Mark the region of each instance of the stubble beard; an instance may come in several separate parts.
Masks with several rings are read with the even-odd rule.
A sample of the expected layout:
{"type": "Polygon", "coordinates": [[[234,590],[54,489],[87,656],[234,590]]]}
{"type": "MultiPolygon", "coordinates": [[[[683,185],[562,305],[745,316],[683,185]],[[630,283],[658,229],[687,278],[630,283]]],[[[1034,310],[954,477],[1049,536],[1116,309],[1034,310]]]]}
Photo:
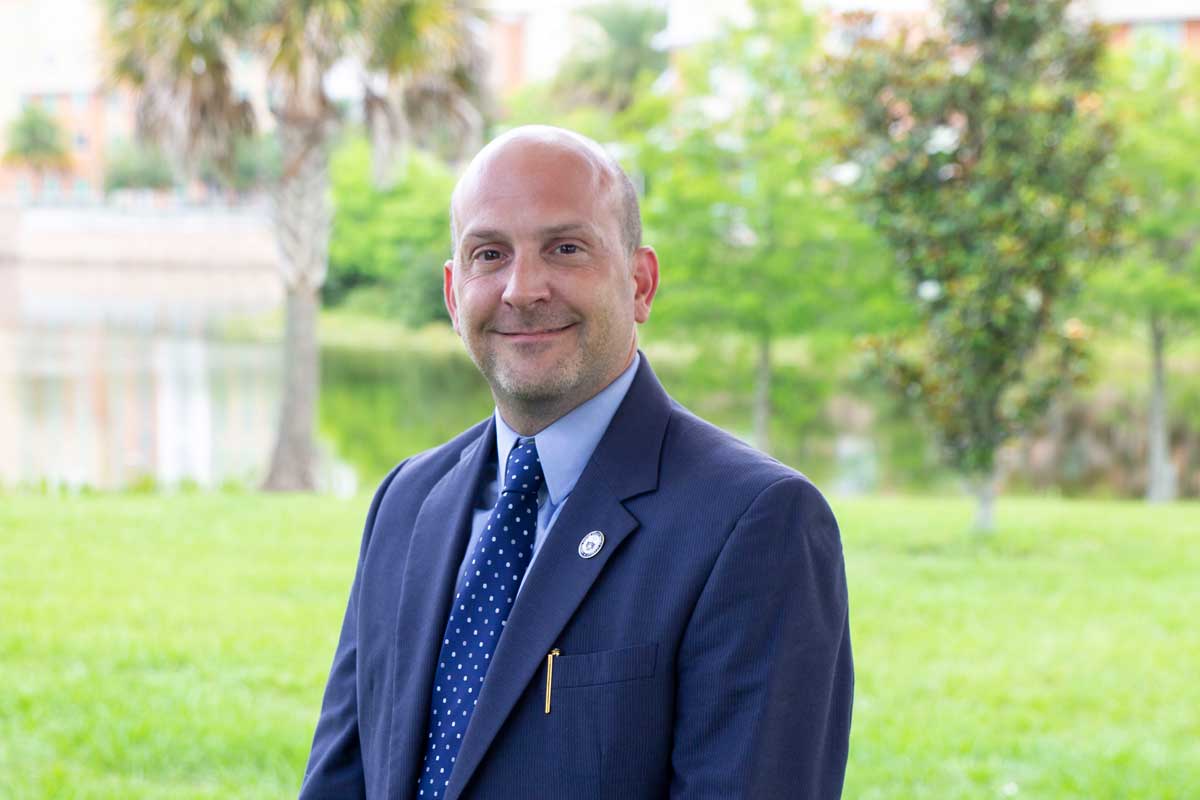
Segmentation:
{"type": "Polygon", "coordinates": [[[544,368],[524,363],[517,352],[504,352],[500,347],[486,348],[475,362],[491,387],[500,407],[511,406],[525,416],[540,417],[564,408],[568,410],[581,402],[579,396],[596,377],[590,373],[595,371],[594,359],[589,358],[590,349],[584,341],[573,351],[544,368]]]}
{"type": "Polygon", "coordinates": [[[624,349],[630,345],[613,330],[611,319],[578,320],[580,343],[565,357],[542,369],[522,363],[518,355],[482,340],[467,344],[469,353],[491,388],[501,412],[510,411],[529,422],[536,421],[542,428],[572,410],[599,392],[618,374],[616,361],[625,357],[624,349]],[[598,341],[588,339],[589,330],[599,330],[609,334],[598,341]]]}
{"type": "Polygon", "coordinates": [[[577,350],[566,360],[555,363],[551,369],[525,374],[527,369],[519,365],[505,364],[502,358],[493,358],[489,375],[485,372],[493,389],[510,401],[533,408],[569,401],[570,397],[579,391],[580,385],[585,382],[585,359],[582,351],[577,350]]]}

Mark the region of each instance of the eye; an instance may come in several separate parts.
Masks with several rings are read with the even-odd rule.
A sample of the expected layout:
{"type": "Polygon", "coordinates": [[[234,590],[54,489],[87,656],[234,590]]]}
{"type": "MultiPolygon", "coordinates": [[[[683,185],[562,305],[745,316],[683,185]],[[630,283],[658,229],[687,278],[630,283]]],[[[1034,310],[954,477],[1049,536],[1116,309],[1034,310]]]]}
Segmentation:
{"type": "Polygon", "coordinates": [[[555,251],[560,254],[565,255],[573,255],[579,252],[579,246],[572,243],[564,243],[556,246],[555,251]]]}
{"type": "Polygon", "coordinates": [[[486,262],[490,262],[498,260],[504,256],[498,249],[492,248],[485,248],[476,252],[475,257],[478,260],[486,262]]]}

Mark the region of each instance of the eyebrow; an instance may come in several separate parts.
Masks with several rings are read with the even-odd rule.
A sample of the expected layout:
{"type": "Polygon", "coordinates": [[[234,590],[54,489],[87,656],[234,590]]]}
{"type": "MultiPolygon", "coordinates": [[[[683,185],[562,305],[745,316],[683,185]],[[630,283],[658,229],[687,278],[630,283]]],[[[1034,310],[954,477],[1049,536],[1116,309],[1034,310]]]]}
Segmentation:
{"type": "Polygon", "coordinates": [[[507,235],[497,229],[482,229],[478,230],[470,230],[464,233],[461,238],[460,244],[464,244],[471,240],[507,240],[507,235]]]}
{"type": "MultiPolygon", "coordinates": [[[[596,237],[597,233],[595,226],[586,222],[568,222],[539,228],[536,232],[540,238],[551,238],[565,235],[582,233],[596,237]]],[[[468,242],[493,240],[502,241],[508,241],[510,237],[507,233],[498,229],[488,228],[476,230],[470,230],[464,233],[460,243],[464,245],[468,242]]]]}
{"type": "Polygon", "coordinates": [[[595,235],[595,226],[589,223],[581,222],[572,222],[540,228],[538,232],[545,237],[552,237],[565,235],[575,233],[583,233],[595,235]]]}

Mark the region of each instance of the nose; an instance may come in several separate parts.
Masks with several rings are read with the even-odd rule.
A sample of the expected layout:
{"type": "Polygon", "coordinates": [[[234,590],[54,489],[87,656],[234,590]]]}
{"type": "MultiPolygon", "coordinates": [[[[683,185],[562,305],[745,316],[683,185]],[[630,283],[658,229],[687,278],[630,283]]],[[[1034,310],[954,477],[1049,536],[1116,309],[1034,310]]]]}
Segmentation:
{"type": "Polygon", "coordinates": [[[539,254],[525,251],[517,251],[509,267],[507,279],[502,298],[505,303],[515,307],[527,307],[539,301],[548,299],[550,292],[550,281],[549,266],[544,263],[539,254]]]}

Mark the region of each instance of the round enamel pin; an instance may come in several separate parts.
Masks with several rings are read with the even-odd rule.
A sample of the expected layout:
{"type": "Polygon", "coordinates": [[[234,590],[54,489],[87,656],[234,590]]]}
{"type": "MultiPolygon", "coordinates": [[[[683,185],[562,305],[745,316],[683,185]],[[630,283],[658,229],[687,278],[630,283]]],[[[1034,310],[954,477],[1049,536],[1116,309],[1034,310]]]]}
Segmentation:
{"type": "Polygon", "coordinates": [[[578,553],[581,558],[589,559],[598,554],[603,546],[605,539],[603,532],[597,530],[587,533],[581,540],[578,547],[578,553]]]}

